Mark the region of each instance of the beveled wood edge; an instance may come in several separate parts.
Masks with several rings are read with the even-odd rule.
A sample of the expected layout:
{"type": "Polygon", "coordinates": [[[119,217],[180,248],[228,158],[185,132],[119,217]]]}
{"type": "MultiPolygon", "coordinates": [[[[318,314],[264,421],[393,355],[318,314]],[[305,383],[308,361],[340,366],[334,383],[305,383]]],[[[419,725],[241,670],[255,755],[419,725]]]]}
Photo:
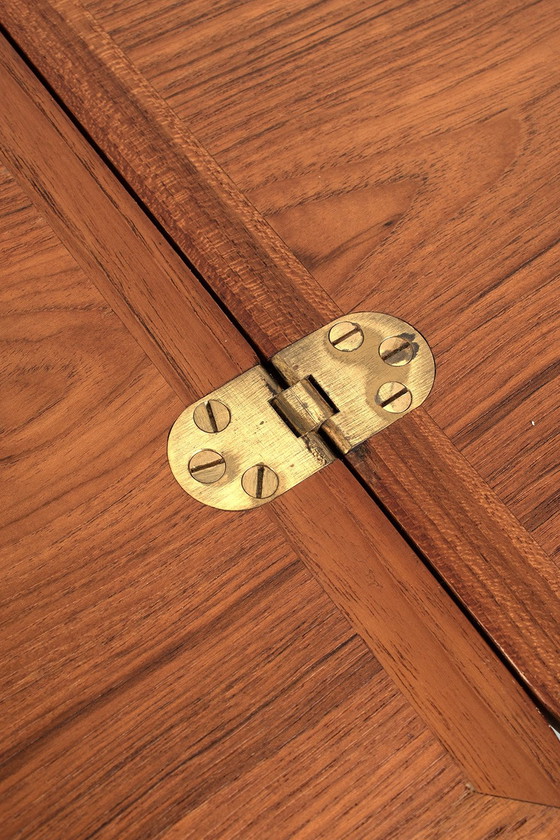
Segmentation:
{"type": "MultiPolygon", "coordinates": [[[[290,537],[340,609],[351,619],[376,656],[481,792],[556,805],[560,804],[560,745],[544,719],[502,663],[495,656],[342,463],[336,463],[331,477],[327,469],[270,505],[270,515],[279,517],[290,537]],[[322,505],[315,505],[318,489],[322,505]]],[[[192,352],[187,361],[184,353],[170,366],[160,361],[176,351],[167,344],[166,322],[151,313],[138,267],[127,279],[126,300],[121,288],[122,247],[138,252],[139,266],[151,266],[163,283],[171,268],[183,274],[174,276],[181,289],[191,283],[181,305],[184,333],[196,330],[202,312],[225,330],[229,353],[243,357],[248,345],[234,327],[223,323],[220,310],[186,268],[175,262],[173,249],[152,230],[144,214],[6,41],[2,38],[1,49],[5,111],[0,126],[1,157],[84,270],[97,285],[181,397],[224,372],[216,370],[215,355],[192,352]],[[101,214],[101,224],[88,228],[90,206],[105,208],[108,200],[124,218],[124,226],[115,231],[118,218],[101,214]],[[183,366],[186,385],[178,386],[175,373],[183,366]],[[67,206],[69,183],[76,201],[67,206]],[[160,261],[166,270],[156,273],[160,261]]],[[[166,284],[158,289],[160,301],[169,289],[166,284]]]]}
{"type": "MultiPolygon", "coordinates": [[[[74,0],[0,0],[8,30],[85,129],[218,296],[261,354],[268,357],[289,343],[343,314],[169,107],[128,60],[94,18],[74,0]]],[[[560,609],[540,571],[551,566],[545,553],[421,407],[415,413],[417,422],[399,421],[400,442],[417,456],[413,468],[417,480],[404,486],[393,469],[396,455],[391,434],[379,435],[348,459],[386,508],[392,511],[415,544],[539,700],[555,717],[560,718],[558,638],[560,609]],[[432,465],[437,464],[441,481],[428,520],[421,515],[432,465]],[[457,525],[470,510],[470,521],[487,523],[484,533],[457,525]],[[519,627],[519,605],[529,612],[530,619],[519,627]]]]}

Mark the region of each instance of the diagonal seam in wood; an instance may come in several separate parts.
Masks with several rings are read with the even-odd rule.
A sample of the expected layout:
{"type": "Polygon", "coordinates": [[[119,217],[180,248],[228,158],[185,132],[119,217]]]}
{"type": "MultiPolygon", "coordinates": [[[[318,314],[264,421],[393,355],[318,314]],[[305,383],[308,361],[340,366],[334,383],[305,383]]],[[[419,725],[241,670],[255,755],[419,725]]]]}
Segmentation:
{"type": "MultiPolygon", "coordinates": [[[[178,248],[239,329],[264,358],[343,313],[315,281],[170,108],[136,70],[96,21],[75,0],[45,0],[29,3],[4,0],[6,22],[11,33],[83,127],[178,248]]],[[[392,517],[405,528],[408,539],[418,548],[537,698],[554,715],[560,719],[558,648],[560,604],[554,592],[554,570],[545,554],[431,418],[428,410],[422,407],[347,457],[352,465],[392,517]],[[413,471],[414,481],[401,479],[413,471]]],[[[437,379],[431,399],[437,399],[437,379]]]]}
{"type": "MultiPolygon", "coordinates": [[[[342,568],[346,564],[347,579],[336,582],[336,563],[328,568],[319,564],[307,537],[302,541],[302,530],[295,527],[296,513],[302,509],[295,494],[291,500],[280,500],[276,509],[288,533],[335,601],[348,615],[411,700],[431,724],[479,787],[490,792],[551,801],[555,801],[555,788],[549,787],[558,765],[554,753],[553,740],[549,740],[535,710],[530,711],[530,705],[501,665],[486,653],[484,644],[461,617],[456,615],[456,609],[437,587],[433,589],[433,580],[416,566],[417,559],[365,493],[359,489],[350,475],[341,464],[336,466],[340,486],[347,484],[353,500],[352,515],[339,511],[339,530],[335,531],[336,516],[331,517],[333,531],[323,534],[322,552],[326,556],[336,558],[342,568]],[[475,704],[479,711],[479,717],[470,721],[480,727],[483,718],[491,727],[486,731],[487,745],[477,739],[476,747],[460,733],[456,732],[450,738],[445,720],[451,709],[442,707],[442,697],[430,690],[428,674],[425,670],[426,664],[413,660],[419,653],[394,644],[397,637],[404,641],[403,628],[397,626],[395,635],[391,626],[386,627],[377,603],[361,601],[359,593],[363,593],[367,580],[361,580],[365,567],[352,565],[356,559],[370,557],[370,564],[381,574],[385,554],[376,545],[381,534],[385,548],[393,540],[398,546],[395,562],[399,573],[406,574],[412,563],[416,577],[408,579],[407,586],[420,585],[423,595],[419,604],[417,596],[409,602],[405,612],[413,609],[410,620],[418,621],[418,607],[421,613],[428,609],[419,626],[433,628],[424,639],[425,644],[439,665],[452,659],[459,671],[466,666],[464,660],[478,662],[475,670],[485,674],[485,688],[479,683],[474,693],[469,688],[469,679],[459,681],[468,700],[474,702],[476,694],[481,698],[491,683],[495,692],[492,703],[475,704]],[[481,757],[488,746],[493,757],[505,749],[499,731],[507,735],[506,741],[510,740],[513,734],[522,739],[528,750],[516,757],[509,755],[508,759],[521,764],[512,775],[512,766],[504,779],[503,772],[507,762],[500,768],[493,767],[481,757]],[[347,534],[358,509],[365,518],[364,533],[371,532],[370,542],[360,544],[360,551],[351,556],[346,552],[340,554],[340,537],[347,534]],[[534,766],[533,745],[540,742],[543,759],[537,764],[542,768],[529,784],[522,767],[534,766]],[[520,703],[523,710],[524,723],[532,733],[528,738],[528,730],[508,729],[514,719],[509,715],[520,703]],[[436,615],[446,615],[453,626],[457,622],[457,628],[448,627],[446,640],[436,638],[438,625],[436,615]],[[403,669],[399,660],[404,652],[405,657],[412,656],[409,665],[418,668],[422,678],[415,683],[410,674],[410,667],[403,669]],[[343,598],[344,587],[356,592],[357,602],[343,598]],[[453,652],[455,642],[463,652],[462,657],[453,652]],[[375,523],[379,532],[374,535],[371,530],[375,523]],[[431,714],[430,704],[438,711],[436,715],[431,714]],[[388,634],[379,646],[384,633],[388,634]],[[547,769],[542,764],[542,760],[546,761],[547,769]],[[481,771],[481,759],[485,766],[481,771]]],[[[175,351],[184,353],[179,367],[186,376],[187,392],[201,388],[200,376],[188,371],[188,361],[194,351],[193,345],[187,353],[184,348],[170,346],[168,328],[172,311],[163,313],[148,308],[151,321],[144,319],[139,329],[134,325],[137,319],[132,300],[138,289],[126,287],[127,277],[125,271],[118,284],[114,283],[114,257],[111,253],[103,258],[112,266],[109,272],[101,263],[103,256],[98,253],[90,254],[91,242],[85,247],[80,238],[79,225],[94,219],[74,219],[79,229],[68,229],[68,221],[63,214],[55,214],[57,184],[51,184],[50,204],[40,192],[41,168],[32,171],[36,181],[30,178],[32,162],[26,158],[25,127],[14,118],[14,123],[3,130],[3,145],[7,161],[28,189],[35,194],[35,199],[49,216],[51,222],[80,262],[84,264],[123,319],[132,329],[146,348],[146,334],[163,330],[167,340],[153,343],[150,337],[148,347],[153,358],[156,354],[161,366],[161,346],[173,356],[175,351]],[[21,143],[13,142],[18,133],[21,143]]],[[[96,165],[94,160],[79,139],[74,136],[62,118],[30,78],[23,82],[25,71],[21,69],[17,71],[21,88],[27,97],[42,99],[44,107],[42,115],[62,127],[62,134],[71,139],[70,154],[74,154],[83,168],[85,158],[98,178],[92,188],[101,188],[104,193],[112,197],[119,192],[100,162],[96,165]]],[[[144,255],[146,247],[164,261],[166,270],[172,279],[182,272],[184,278],[186,270],[179,268],[156,235],[149,232],[149,222],[144,228],[140,217],[130,207],[121,195],[119,212],[126,211],[133,214],[135,223],[140,229],[144,255]]],[[[228,330],[221,317],[217,315],[199,286],[199,291],[190,289],[191,298],[181,301],[181,295],[177,299],[177,305],[192,307],[204,317],[206,323],[213,318],[217,332],[223,331],[225,341],[232,341],[227,335],[228,330]],[[199,304],[201,295],[205,305],[199,304]]],[[[322,501],[328,506],[333,495],[332,490],[322,476],[317,476],[317,481],[301,489],[301,493],[314,492],[319,488],[322,501]]],[[[454,689],[458,686],[447,671],[446,698],[453,698],[460,708],[465,702],[454,689]]],[[[396,580],[390,573],[385,585],[392,589],[396,598],[403,580],[395,587],[396,580]]],[[[145,294],[135,300],[142,312],[147,307],[145,294]]],[[[175,376],[175,386],[185,396],[185,380],[180,386],[175,376]]],[[[209,344],[210,352],[214,353],[216,334],[209,344]]],[[[182,294],[186,294],[188,288],[178,280],[182,294]]],[[[246,346],[235,340],[234,347],[246,346]]],[[[356,458],[364,458],[363,452],[356,454],[356,458]]],[[[7,65],[12,67],[12,60],[7,57],[7,65]]],[[[35,146],[34,155],[41,151],[35,146]]],[[[230,367],[238,364],[230,361],[230,367]]],[[[103,228],[98,233],[103,236],[103,228]]]]}

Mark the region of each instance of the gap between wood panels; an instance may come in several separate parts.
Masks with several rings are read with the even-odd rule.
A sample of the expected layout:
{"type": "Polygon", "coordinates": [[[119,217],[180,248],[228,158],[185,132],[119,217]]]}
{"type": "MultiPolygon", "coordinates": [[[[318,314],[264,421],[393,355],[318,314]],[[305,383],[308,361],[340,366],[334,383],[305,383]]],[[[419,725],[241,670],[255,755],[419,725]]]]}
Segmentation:
{"type": "MultiPolygon", "coordinates": [[[[0,25],[0,31],[22,58],[50,95],[114,176],[135,202],[143,213],[165,239],[196,279],[215,302],[234,328],[243,338],[251,348],[258,362],[276,379],[281,378],[280,373],[272,367],[268,358],[263,355],[260,347],[220,296],[192,262],[173,236],[159,221],[146,204],[80,122],[64,101],[59,96],[46,79],[10,35],[6,29],[0,25]]],[[[342,457],[342,461],[400,535],[416,554],[448,596],[469,621],[543,714],[560,730],[560,720],[553,713],[549,711],[525,680],[521,676],[513,663],[505,656],[491,636],[458,596],[436,567],[429,559],[410,535],[403,524],[391,511],[349,458],[342,457]]]]}
{"type": "MultiPolygon", "coordinates": [[[[31,4],[6,0],[6,22],[16,40],[128,183],[196,268],[214,297],[222,301],[243,333],[266,359],[286,345],[344,313],[290,251],[161,97],[156,93],[92,16],[73,0],[39,0],[31,4]]],[[[423,554],[535,695],[556,717],[560,714],[558,650],[560,604],[550,585],[556,571],[550,560],[422,406],[347,456],[350,463],[423,554]]]]}
{"type": "MultiPolygon", "coordinates": [[[[411,542],[392,516],[392,523],[371,500],[372,489],[361,477],[359,484],[343,464],[336,464],[330,474],[338,476],[336,488],[330,487],[328,474],[321,474],[277,501],[274,509],[288,534],[335,602],[349,617],[413,703],[419,708],[480,789],[493,793],[554,801],[554,791],[549,784],[557,769],[552,752],[546,768],[534,766],[533,745],[541,740],[543,757],[551,750],[537,715],[533,714],[514,681],[507,679],[503,663],[485,653],[486,646],[472,627],[460,613],[440,585],[417,564],[418,551],[411,551],[411,542]],[[377,574],[384,577],[386,587],[391,590],[395,609],[400,602],[412,622],[417,622],[416,631],[426,648],[414,649],[416,639],[406,622],[394,631],[370,594],[364,592],[368,577],[363,578],[364,565],[377,563],[377,574]],[[486,733],[473,751],[472,734],[455,732],[451,738],[437,719],[440,714],[454,714],[448,703],[456,703],[459,709],[466,696],[478,711],[468,724],[486,733]],[[454,659],[457,668],[469,666],[455,686],[451,674],[432,673],[416,658],[429,652],[435,668],[454,659]],[[322,518],[322,510],[316,511],[322,533],[308,533],[310,499],[318,499],[331,514],[322,518]],[[526,745],[528,753],[513,755],[510,748],[501,768],[492,767],[492,761],[512,739],[519,739],[513,749],[517,753],[526,745]],[[345,541],[358,522],[361,533],[351,540],[351,554],[340,554],[340,543],[345,541]],[[341,506],[338,494],[342,485],[348,488],[352,504],[348,512],[341,506]],[[413,664],[421,674],[415,683],[400,660],[412,657],[413,664]],[[521,710],[528,729],[514,727],[515,709],[521,710]],[[406,603],[398,601],[403,579],[411,591],[406,603]],[[491,704],[483,694],[491,683],[493,692],[491,704]],[[533,779],[525,779],[523,770],[532,765],[533,779]],[[479,674],[485,675],[472,694],[472,684],[479,674]],[[385,567],[389,561],[402,576],[394,576],[394,569],[385,567]],[[430,678],[438,681],[435,687],[428,685],[430,678]],[[486,749],[485,767],[479,766],[486,749]],[[377,640],[384,632],[385,637],[380,647],[377,640]],[[396,546],[387,556],[388,545],[396,546]],[[431,715],[430,705],[439,713],[431,715]],[[345,600],[347,590],[354,594],[345,600]],[[308,513],[301,521],[302,511],[308,513]]],[[[195,355],[206,342],[211,356],[219,350],[218,335],[223,334],[224,342],[239,348],[233,363],[224,361],[225,369],[233,371],[242,367],[248,357],[245,341],[232,340],[223,314],[234,327],[237,338],[244,333],[213,291],[201,304],[200,296],[209,292],[200,274],[192,271],[181,250],[167,233],[157,226],[167,243],[189,268],[188,276],[195,277],[201,293],[190,287],[190,300],[177,299],[177,306],[198,308],[203,317],[199,340],[188,347],[170,347],[167,321],[149,308],[146,295],[136,298],[141,310],[131,310],[129,294],[137,294],[137,288],[126,287],[128,271],[137,273],[132,279],[139,284],[145,265],[126,266],[122,279],[116,284],[105,268],[105,280],[96,281],[122,318],[184,399],[202,397],[205,379],[218,375],[215,370],[198,372],[188,380],[186,389],[177,384],[192,365],[195,355]],[[209,318],[216,324],[209,338],[201,334],[207,330],[209,318]]],[[[176,261],[165,255],[155,236],[150,233],[152,218],[120,175],[118,181],[141,210],[136,215],[124,201],[122,207],[134,215],[134,223],[142,232],[134,247],[150,249],[163,260],[164,274],[179,271],[176,261]]],[[[57,231],[74,255],[98,278],[100,254],[93,257],[78,242],[75,231],[67,231],[65,218],[56,217],[55,206],[47,200],[42,209],[55,221],[57,231]]],[[[31,160],[24,161],[26,150],[23,143],[8,145],[7,164],[16,170],[30,192],[39,190],[39,183],[30,176],[31,160]]],[[[110,183],[115,173],[104,175],[100,167],[108,168],[101,160],[95,174],[106,195],[112,196],[115,191],[110,183]]],[[[91,162],[91,154],[72,137],[71,144],[91,162]]],[[[177,334],[188,331],[184,322],[174,324],[177,334]]],[[[50,116],[60,127],[64,121],[51,111],[50,116]]],[[[16,127],[15,131],[21,130],[20,139],[25,137],[25,127],[16,127]]],[[[79,228],[83,220],[76,218],[71,221],[79,228]]],[[[26,81],[27,93],[33,94],[31,83],[26,81]]],[[[467,701],[463,723],[469,718],[467,701]]],[[[43,96],[42,108],[50,107],[43,96]]],[[[191,315],[188,326],[197,324],[191,315]]],[[[91,140],[85,135],[88,147],[92,149],[91,140]]],[[[73,119],[74,128],[80,127],[78,121],[73,119]]],[[[39,167],[33,173],[40,179],[39,167]]],[[[398,621],[398,608],[392,617],[398,621]]],[[[88,247],[95,247],[93,238],[88,247]]]]}

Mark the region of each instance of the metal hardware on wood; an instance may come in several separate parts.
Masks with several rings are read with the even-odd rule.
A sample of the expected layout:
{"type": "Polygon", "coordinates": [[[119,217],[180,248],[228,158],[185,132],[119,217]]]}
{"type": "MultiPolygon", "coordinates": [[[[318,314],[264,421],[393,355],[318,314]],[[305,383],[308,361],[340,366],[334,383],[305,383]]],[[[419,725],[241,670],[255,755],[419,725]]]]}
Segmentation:
{"type": "Polygon", "coordinates": [[[223,431],[228,425],[230,421],[230,413],[228,408],[222,402],[211,399],[197,405],[194,412],[193,417],[195,423],[199,429],[208,433],[217,433],[223,431]]]}
{"type": "Polygon", "coordinates": [[[379,354],[383,361],[388,364],[394,366],[400,366],[410,363],[414,357],[414,349],[413,345],[408,339],[401,336],[394,336],[383,340],[379,347],[379,354]]]}
{"type": "Polygon", "coordinates": [[[334,414],[335,410],[324,398],[310,379],[306,378],[285,389],[271,400],[271,404],[298,436],[304,435],[319,428],[328,418],[334,414]]]}
{"type": "Polygon", "coordinates": [[[363,332],[359,325],[349,322],[339,322],[332,326],[328,334],[330,343],[338,350],[349,352],[358,349],[363,342],[363,332]]]}
{"type": "Polygon", "coordinates": [[[241,483],[244,491],[250,496],[256,499],[267,499],[276,494],[279,482],[277,474],[265,464],[259,464],[248,469],[242,476],[241,483]]]}
{"type": "Polygon", "coordinates": [[[377,393],[376,401],[384,410],[394,413],[403,413],[410,407],[412,400],[412,395],[408,388],[399,382],[388,382],[381,385],[377,393]]]}
{"type": "Polygon", "coordinates": [[[262,505],[299,483],[421,404],[431,391],[435,373],[434,359],[426,341],[414,328],[399,319],[380,313],[361,312],[342,317],[278,352],[271,360],[271,373],[258,364],[183,411],[171,429],[167,451],[172,472],[181,486],[199,501],[221,509],[238,510],[262,505]]]}
{"type": "Polygon", "coordinates": [[[222,455],[212,450],[203,450],[195,453],[190,459],[188,466],[189,472],[192,478],[201,483],[206,484],[212,484],[219,480],[224,474],[226,469],[226,462],[222,455]]]}

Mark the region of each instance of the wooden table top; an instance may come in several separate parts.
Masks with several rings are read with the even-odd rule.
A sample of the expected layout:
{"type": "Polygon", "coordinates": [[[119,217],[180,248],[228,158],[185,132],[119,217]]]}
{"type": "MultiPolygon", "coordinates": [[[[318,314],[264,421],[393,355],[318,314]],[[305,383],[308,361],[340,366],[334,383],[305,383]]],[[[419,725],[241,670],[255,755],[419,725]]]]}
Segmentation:
{"type": "Polygon", "coordinates": [[[557,460],[560,408],[557,398],[560,242],[558,215],[560,181],[556,173],[560,127],[557,7],[554,0],[535,4],[480,1],[457,6],[446,1],[410,4],[296,0],[288,6],[255,0],[216,9],[203,0],[181,4],[168,0],[112,3],[107,0],[87,0],[86,5],[343,310],[396,311],[428,337],[438,361],[437,399],[430,401],[428,412],[551,556],[560,556],[557,460]]]}
{"type": "MultiPolygon", "coordinates": [[[[188,287],[190,275],[142,211],[111,194],[111,173],[99,180],[123,221],[122,277],[106,262],[103,286],[93,220],[84,226],[68,202],[60,225],[19,186],[32,177],[13,164],[0,170],[1,297],[5,503],[2,508],[0,554],[4,643],[0,654],[3,764],[1,813],[7,838],[330,838],[483,840],[494,836],[549,840],[560,831],[559,809],[479,793],[356,631],[355,614],[349,620],[284,521],[296,512],[280,505],[277,520],[263,508],[240,516],[201,506],[181,491],[166,465],[165,437],[185,403],[254,362],[253,350],[233,339],[219,309],[188,287]],[[153,307],[152,345],[132,315],[145,312],[151,289],[125,284],[143,272],[182,276],[187,297],[153,307]],[[221,340],[197,355],[205,331],[180,336],[190,306],[221,340]],[[161,361],[158,318],[179,350],[161,361]],[[118,294],[144,295],[130,309],[120,308],[118,294]],[[215,375],[193,358],[215,354],[215,375]],[[138,235],[138,265],[125,224],[138,235]]],[[[558,589],[557,351],[558,309],[558,178],[553,177],[558,146],[558,36],[554,3],[502,5],[488,0],[458,7],[448,3],[251,2],[227,4],[87,0],[86,6],[276,231],[339,308],[390,311],[414,323],[430,341],[438,360],[437,388],[427,415],[538,545],[538,571],[545,586],[558,589]]],[[[68,17],[76,4],[54,0],[68,17]]]]}

